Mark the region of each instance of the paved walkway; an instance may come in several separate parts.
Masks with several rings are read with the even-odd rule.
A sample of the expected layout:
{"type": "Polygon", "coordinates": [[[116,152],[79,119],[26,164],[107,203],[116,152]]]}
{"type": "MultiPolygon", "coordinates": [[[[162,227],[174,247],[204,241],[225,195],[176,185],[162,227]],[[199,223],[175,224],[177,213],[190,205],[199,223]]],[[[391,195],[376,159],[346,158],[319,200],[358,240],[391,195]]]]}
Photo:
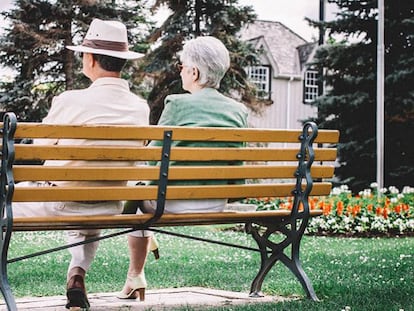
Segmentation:
{"type": "MultiPolygon", "coordinates": [[[[123,300],[116,298],[116,293],[106,293],[90,294],[88,296],[91,306],[91,311],[132,311],[145,310],[149,311],[170,310],[174,307],[183,306],[189,306],[196,308],[243,304],[271,302],[279,302],[287,298],[275,296],[268,296],[261,298],[250,298],[247,293],[234,292],[195,287],[190,288],[165,289],[157,290],[148,290],[146,293],[146,298],[145,302],[140,302],[132,300],[123,300]]],[[[48,311],[57,310],[62,311],[66,310],[64,306],[66,301],[65,296],[52,296],[49,297],[21,298],[17,299],[17,306],[19,311],[24,311],[28,310],[37,311],[48,311]]],[[[8,310],[2,301],[0,301],[0,311],[8,310]]]]}

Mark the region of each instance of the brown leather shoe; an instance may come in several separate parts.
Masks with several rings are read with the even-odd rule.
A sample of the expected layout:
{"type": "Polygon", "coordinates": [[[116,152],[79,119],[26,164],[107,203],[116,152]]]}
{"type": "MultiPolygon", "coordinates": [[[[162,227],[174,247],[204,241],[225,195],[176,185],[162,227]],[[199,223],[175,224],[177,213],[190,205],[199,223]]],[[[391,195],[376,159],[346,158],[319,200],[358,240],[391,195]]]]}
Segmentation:
{"type": "Polygon", "coordinates": [[[83,276],[79,275],[73,275],[69,280],[67,284],[67,289],[66,293],[67,297],[67,301],[66,308],[70,310],[89,310],[90,305],[87,296],[83,276]]]}

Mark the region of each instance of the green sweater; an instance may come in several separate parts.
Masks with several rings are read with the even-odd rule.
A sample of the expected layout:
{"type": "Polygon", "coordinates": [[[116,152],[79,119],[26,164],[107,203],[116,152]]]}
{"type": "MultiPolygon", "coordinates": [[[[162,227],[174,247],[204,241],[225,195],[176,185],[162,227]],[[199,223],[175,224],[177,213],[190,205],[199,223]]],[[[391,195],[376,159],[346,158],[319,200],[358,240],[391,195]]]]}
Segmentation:
{"type": "MultiPolygon", "coordinates": [[[[167,96],[165,100],[165,106],[158,124],[161,125],[197,127],[218,127],[241,128],[247,127],[247,109],[243,104],[238,102],[219,93],[216,89],[209,88],[205,88],[193,94],[176,94],[167,96]]],[[[173,146],[188,147],[241,147],[242,143],[207,142],[185,141],[173,141],[173,146]]],[[[180,166],[188,164],[195,165],[228,165],[229,163],[219,163],[203,162],[197,163],[193,162],[189,163],[179,162],[180,166]]],[[[185,184],[208,184],[208,181],[193,181],[185,184]]],[[[161,141],[152,141],[149,146],[161,146],[161,141]]],[[[151,165],[157,165],[156,161],[151,163],[151,165]]],[[[178,163],[171,162],[170,165],[174,165],[178,163]]],[[[241,163],[232,163],[236,165],[241,163]]],[[[227,181],[222,182],[227,184],[227,181]]]]}

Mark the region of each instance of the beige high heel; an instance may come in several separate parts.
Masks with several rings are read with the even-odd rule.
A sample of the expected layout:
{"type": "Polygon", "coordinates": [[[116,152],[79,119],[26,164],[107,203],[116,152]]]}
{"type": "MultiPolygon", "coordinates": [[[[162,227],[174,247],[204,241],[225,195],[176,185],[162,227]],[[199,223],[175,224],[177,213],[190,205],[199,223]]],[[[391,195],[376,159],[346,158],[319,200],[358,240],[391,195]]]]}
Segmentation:
{"type": "Polygon", "coordinates": [[[154,235],[151,237],[149,249],[153,254],[156,260],[158,260],[160,258],[159,251],[159,244],[155,237],[155,235],[154,235]]]}
{"type": "Polygon", "coordinates": [[[125,291],[123,290],[119,293],[118,292],[117,298],[122,299],[136,299],[140,301],[144,301],[145,299],[145,290],[147,286],[147,282],[146,281],[144,272],[143,272],[137,276],[127,276],[127,279],[124,288],[129,288],[129,289],[128,293],[123,292],[125,291]],[[137,298],[137,294],[138,292],[138,296],[137,298]]]}

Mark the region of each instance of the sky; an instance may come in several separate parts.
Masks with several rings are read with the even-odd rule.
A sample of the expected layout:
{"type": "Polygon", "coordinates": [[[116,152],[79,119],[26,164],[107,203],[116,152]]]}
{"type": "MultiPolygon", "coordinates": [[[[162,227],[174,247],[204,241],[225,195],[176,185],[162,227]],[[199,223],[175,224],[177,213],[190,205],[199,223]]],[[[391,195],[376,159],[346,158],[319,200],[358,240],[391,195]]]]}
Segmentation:
{"type": "MultiPolygon", "coordinates": [[[[252,5],[258,17],[258,19],[272,21],[277,21],[282,23],[296,33],[303,37],[305,40],[310,41],[318,38],[317,30],[307,25],[307,24],[304,18],[308,17],[315,20],[319,19],[319,0],[239,0],[239,3],[243,5],[252,5]]],[[[8,9],[11,7],[12,0],[0,0],[0,11],[8,9]]],[[[332,19],[333,6],[326,4],[326,19],[332,19]]],[[[160,18],[166,15],[163,11],[159,13],[160,18]]],[[[0,19],[0,29],[4,26],[2,19],[0,19]]]]}
{"type": "MultiPolygon", "coordinates": [[[[316,28],[310,27],[305,20],[305,16],[315,21],[319,19],[319,0],[239,0],[239,4],[253,6],[259,20],[274,21],[280,22],[308,41],[313,41],[318,39],[318,32],[316,28]]],[[[326,3],[325,8],[325,19],[329,20],[333,19],[335,6],[326,3]]]]}
{"type": "MultiPolygon", "coordinates": [[[[263,20],[280,22],[309,42],[318,40],[318,33],[317,29],[309,26],[305,19],[307,17],[313,20],[319,20],[319,0],[239,0],[239,5],[248,5],[253,7],[258,19],[263,20]]],[[[334,18],[335,6],[331,4],[326,3],[325,8],[325,19],[330,20],[334,18]]],[[[157,14],[156,20],[164,20],[168,14],[168,10],[160,10],[157,14]]]]}

